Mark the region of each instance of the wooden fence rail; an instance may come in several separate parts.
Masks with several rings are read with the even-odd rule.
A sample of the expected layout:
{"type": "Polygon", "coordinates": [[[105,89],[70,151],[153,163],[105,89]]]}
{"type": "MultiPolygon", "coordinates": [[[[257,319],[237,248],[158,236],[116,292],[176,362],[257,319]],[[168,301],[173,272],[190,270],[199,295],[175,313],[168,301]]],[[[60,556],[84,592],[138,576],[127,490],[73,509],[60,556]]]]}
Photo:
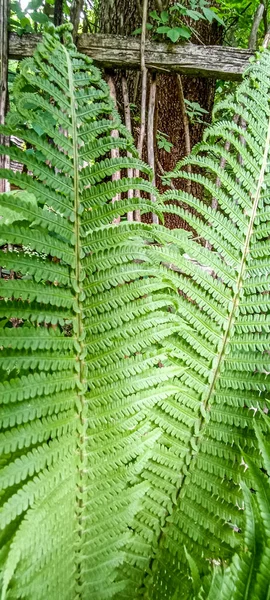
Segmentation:
{"type": "MultiPolygon", "coordinates": [[[[176,72],[184,74],[228,80],[241,80],[242,73],[252,55],[249,50],[228,47],[195,45],[189,44],[177,45],[147,41],[145,49],[145,66],[150,70],[158,72],[176,72]]],[[[98,34],[83,34],[78,37],[78,50],[92,57],[98,65],[112,68],[135,69],[140,69],[140,40],[133,37],[127,37],[98,34]]],[[[28,34],[20,37],[12,33],[9,37],[9,57],[13,59],[21,59],[31,55],[41,37],[37,35],[28,34]]]]}

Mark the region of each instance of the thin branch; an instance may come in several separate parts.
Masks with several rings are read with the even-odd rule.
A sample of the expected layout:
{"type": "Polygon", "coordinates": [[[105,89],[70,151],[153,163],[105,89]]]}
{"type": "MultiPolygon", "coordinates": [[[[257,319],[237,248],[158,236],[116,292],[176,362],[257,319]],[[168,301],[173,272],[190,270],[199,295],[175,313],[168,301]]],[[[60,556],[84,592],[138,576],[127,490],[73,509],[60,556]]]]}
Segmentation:
{"type": "MultiPolygon", "coordinates": [[[[157,161],[157,165],[161,173],[161,176],[159,175],[157,176],[161,177],[164,176],[165,175],[165,171],[162,166],[160,162],[157,157],[156,163],[157,161]]],[[[171,180],[167,180],[166,183],[171,189],[176,190],[176,188],[171,180]]]]}
{"type": "MultiPolygon", "coordinates": [[[[117,102],[116,91],[114,82],[113,78],[110,74],[107,81],[110,90],[110,94],[112,99],[113,99],[116,109],[117,107],[117,102]]],[[[120,154],[119,152],[119,148],[113,148],[111,151],[111,158],[119,158],[120,154]]],[[[122,172],[118,171],[112,174],[112,181],[117,181],[121,179],[121,173],[122,172]]],[[[112,138],[119,138],[119,134],[118,130],[114,129],[116,130],[112,130],[111,135],[112,138]]],[[[119,200],[121,199],[121,194],[117,194],[112,200],[112,204],[119,200]]],[[[120,223],[120,216],[119,216],[114,219],[114,224],[116,224],[120,223]]]]}
{"type": "Polygon", "coordinates": [[[143,145],[145,136],[146,120],[146,106],[147,84],[147,70],[145,66],[145,51],[146,31],[146,27],[148,7],[148,0],[144,0],[143,5],[143,18],[142,23],[141,46],[141,61],[142,83],[142,87],[141,110],[141,122],[140,133],[138,143],[138,150],[140,158],[142,157],[143,145]]]}
{"type": "Polygon", "coordinates": [[[133,101],[134,104],[136,104],[138,91],[139,84],[140,78],[140,73],[141,72],[137,71],[136,74],[134,86],[133,101]]]}
{"type": "MultiPolygon", "coordinates": [[[[179,73],[177,76],[177,80],[179,99],[183,120],[184,129],[185,143],[185,153],[187,157],[191,152],[190,132],[188,115],[187,114],[185,101],[181,76],[179,73]]],[[[191,181],[187,179],[187,192],[190,192],[191,188],[191,181]]],[[[191,174],[191,165],[187,165],[187,172],[191,174]]]]}
{"type": "Polygon", "coordinates": [[[256,50],[257,42],[257,36],[259,27],[263,17],[264,11],[265,13],[265,8],[264,4],[260,3],[254,15],[252,26],[249,38],[248,46],[249,50],[254,51],[256,50]]]}
{"type": "MultiPolygon", "coordinates": [[[[148,162],[151,167],[153,171],[153,177],[152,182],[154,186],[156,185],[155,170],[155,144],[154,131],[155,119],[156,97],[156,90],[157,86],[156,83],[156,74],[153,74],[151,79],[149,96],[148,115],[147,140],[147,144],[148,162]]],[[[157,224],[159,221],[157,216],[152,212],[152,222],[157,224]]],[[[151,194],[151,201],[155,203],[156,199],[155,196],[151,194]]]]}
{"type": "MultiPolygon", "coordinates": [[[[146,111],[147,89],[147,70],[145,66],[145,50],[146,32],[146,28],[148,9],[148,0],[143,0],[142,32],[141,35],[141,61],[142,83],[141,106],[141,120],[139,137],[137,146],[139,157],[142,158],[143,148],[145,135],[146,125],[146,111]]],[[[135,212],[135,220],[138,221],[140,220],[140,213],[137,209],[135,212]]],[[[139,192],[136,192],[136,197],[140,197],[139,192]]]]}
{"type": "MultiPolygon", "coordinates": [[[[127,81],[126,77],[123,74],[122,79],[122,91],[123,95],[124,107],[125,125],[128,130],[132,135],[131,113],[130,109],[129,96],[127,81]]],[[[133,220],[133,211],[129,211],[127,214],[127,220],[132,223],[133,220]]],[[[127,170],[128,178],[133,178],[133,169],[131,168],[127,170]]],[[[128,199],[133,198],[133,191],[131,188],[128,192],[128,199]]],[[[132,155],[129,151],[126,156],[131,157],[132,155]]]]}

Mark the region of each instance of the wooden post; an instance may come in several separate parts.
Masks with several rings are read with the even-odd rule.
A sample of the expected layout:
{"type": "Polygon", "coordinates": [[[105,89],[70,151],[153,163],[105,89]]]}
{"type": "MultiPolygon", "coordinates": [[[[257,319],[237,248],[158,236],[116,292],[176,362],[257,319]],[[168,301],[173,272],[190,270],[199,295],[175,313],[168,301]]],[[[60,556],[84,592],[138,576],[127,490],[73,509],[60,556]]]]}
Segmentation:
{"type": "MultiPolygon", "coordinates": [[[[1,0],[0,3],[0,124],[3,125],[4,123],[7,105],[8,91],[8,7],[9,4],[8,0],[1,0]]],[[[9,159],[5,156],[0,156],[0,168],[9,168],[9,159]]],[[[0,192],[5,192],[9,190],[9,185],[7,181],[3,179],[0,179],[0,192]]],[[[0,134],[0,143],[3,145],[9,145],[9,139],[0,134]]]]}

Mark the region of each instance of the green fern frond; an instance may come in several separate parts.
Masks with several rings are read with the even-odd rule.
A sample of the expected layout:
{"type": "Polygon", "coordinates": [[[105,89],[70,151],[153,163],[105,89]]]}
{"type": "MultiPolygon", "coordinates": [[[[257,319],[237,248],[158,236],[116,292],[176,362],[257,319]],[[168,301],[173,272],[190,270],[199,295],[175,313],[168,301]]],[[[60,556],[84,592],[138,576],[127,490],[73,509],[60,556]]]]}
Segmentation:
{"type": "MultiPolygon", "coordinates": [[[[253,494],[243,481],[242,486],[245,505],[245,529],[243,545],[239,553],[234,555],[231,565],[223,571],[215,566],[211,581],[208,577],[201,580],[197,566],[195,570],[190,556],[189,563],[194,584],[195,600],[214,600],[217,596],[222,600],[265,600],[269,595],[270,590],[269,581],[270,550],[269,541],[270,526],[269,511],[270,496],[269,473],[270,455],[266,440],[259,428],[255,426],[258,443],[263,459],[266,475],[259,469],[248,456],[244,454],[244,465],[249,468],[246,474],[253,489],[253,494]]],[[[269,434],[269,424],[266,423],[267,430],[269,434]]]]}
{"type": "Polygon", "coordinates": [[[159,248],[149,246],[154,264],[160,261],[174,287],[181,290],[177,311],[192,329],[176,332],[164,342],[168,358],[183,371],[177,376],[184,389],[179,394],[178,407],[173,397],[152,408],[151,417],[162,433],[145,476],[150,486],[142,511],[137,515],[133,542],[128,547],[131,557],[123,567],[123,576],[130,579],[128,590],[130,597],[169,598],[189,599],[192,593],[188,580],[187,558],[183,548],[198,561],[199,568],[207,572],[209,560],[227,561],[241,538],[239,532],[243,525],[242,502],[238,487],[242,478],[240,446],[260,464],[253,427],[254,419],[265,405],[268,389],[269,358],[266,338],[269,326],[268,269],[267,253],[264,248],[269,234],[268,192],[270,132],[269,119],[269,52],[265,52],[251,68],[236,93],[236,99],[225,104],[245,119],[245,129],[222,122],[209,127],[203,142],[166,177],[178,177],[199,183],[205,191],[204,201],[178,190],[165,192],[166,211],[181,216],[195,231],[194,240],[158,230],[159,248]],[[177,482],[161,462],[163,445],[183,459],[178,468],[177,482]],[[159,509],[159,490],[168,478],[175,491],[169,491],[167,509],[161,517],[159,509]],[[187,395],[191,392],[193,396],[192,412],[187,416],[184,409],[187,395]],[[134,548],[145,542],[144,563],[139,552],[137,559],[134,548]],[[220,137],[231,142],[228,151],[216,141],[220,137]],[[261,74],[259,87],[253,95],[254,78],[261,74]],[[195,173],[186,171],[187,164],[201,170],[195,173]],[[181,205],[167,204],[169,200],[178,201],[181,205]],[[258,114],[255,109],[255,97],[259,103],[258,114]],[[210,208],[213,198],[218,209],[210,208]],[[258,250],[253,256],[252,249],[257,243],[258,250]]]}
{"type": "MultiPolygon", "coordinates": [[[[28,172],[20,174],[2,169],[1,174],[20,190],[1,196],[2,213],[9,210],[9,219],[0,225],[0,240],[3,248],[1,266],[13,276],[1,279],[0,335],[1,471],[0,527],[3,550],[1,557],[2,599],[27,597],[32,598],[109,598],[126,587],[126,582],[117,580],[119,567],[124,561],[126,545],[132,536],[132,525],[149,485],[142,476],[161,431],[149,418],[153,406],[175,392],[174,380],[182,369],[168,360],[163,342],[168,336],[188,327],[175,312],[179,303],[170,291],[174,283],[160,278],[160,267],[145,250],[144,238],[154,241],[150,226],[140,224],[127,228],[125,220],[116,227],[112,219],[137,208],[146,213],[152,210],[151,169],[138,159],[130,135],[121,124],[106,86],[91,60],[77,53],[66,27],[47,33],[32,58],[24,60],[14,86],[17,111],[9,114],[2,132],[15,134],[32,148],[5,148],[7,154],[25,166],[28,172]],[[142,190],[144,197],[110,203],[117,193],[126,193],[130,189],[142,190]],[[107,179],[120,170],[124,176],[129,168],[144,175],[111,182],[107,179]],[[116,147],[123,151],[123,158],[108,159],[107,152],[116,147]],[[119,138],[110,136],[118,128],[119,138]],[[63,35],[64,45],[59,42],[59,33],[63,35]],[[65,504],[60,514],[59,503],[65,504]]],[[[157,204],[157,211],[162,221],[162,207],[157,204]]]]}

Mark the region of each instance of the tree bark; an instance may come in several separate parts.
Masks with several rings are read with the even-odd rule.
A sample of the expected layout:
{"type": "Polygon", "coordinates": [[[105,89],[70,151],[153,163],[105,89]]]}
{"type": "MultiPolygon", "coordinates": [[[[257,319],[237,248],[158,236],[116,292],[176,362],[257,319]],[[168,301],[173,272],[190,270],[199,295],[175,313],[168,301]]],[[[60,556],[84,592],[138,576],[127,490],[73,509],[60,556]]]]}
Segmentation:
{"type": "MultiPolygon", "coordinates": [[[[1,0],[0,5],[0,125],[4,124],[8,97],[8,10],[9,12],[8,0],[1,0]]],[[[0,168],[9,168],[9,159],[5,156],[0,156],[0,168]]],[[[9,185],[7,181],[3,179],[0,179],[0,192],[5,192],[9,190],[9,185]]],[[[0,145],[9,145],[9,139],[0,134],[0,145]]]]}
{"type": "Polygon", "coordinates": [[[63,16],[63,0],[55,0],[54,9],[54,24],[55,26],[59,26],[62,24],[63,16]]]}
{"type": "MultiPolygon", "coordinates": [[[[166,134],[173,147],[170,153],[156,147],[154,148],[156,165],[160,165],[164,171],[172,170],[178,161],[186,155],[186,116],[183,112],[179,98],[179,91],[176,73],[170,74],[157,74],[157,84],[155,125],[156,129],[166,134]]],[[[142,16],[140,8],[142,3],[133,0],[99,0],[99,20],[101,33],[131,35],[134,30],[141,25],[142,16]]],[[[205,120],[209,122],[213,104],[215,87],[215,80],[197,77],[181,76],[184,98],[194,102],[198,102],[202,108],[208,111],[205,120]]],[[[196,31],[203,45],[214,45],[220,42],[220,34],[219,29],[215,23],[211,24],[202,20],[197,23],[196,31]]],[[[191,148],[201,140],[204,127],[203,123],[189,123],[189,135],[191,148]]],[[[184,221],[174,215],[167,215],[165,221],[167,227],[185,227],[184,221]]],[[[136,87],[136,76],[128,72],[127,77],[129,88],[129,97],[134,103],[134,91],[136,87]]],[[[187,181],[175,181],[176,187],[188,191],[189,186],[187,181]]],[[[192,183],[190,190],[200,197],[200,187],[192,183]]],[[[122,93],[119,85],[116,85],[118,102],[123,103],[122,93]]],[[[157,8],[155,0],[149,0],[149,11],[157,8]]],[[[133,120],[133,133],[137,138],[139,126],[133,120]]],[[[164,189],[161,182],[161,178],[157,176],[157,185],[160,190],[164,189]]],[[[147,145],[145,144],[143,157],[147,160],[147,145]]],[[[198,44],[197,37],[190,41],[198,44]]],[[[137,93],[136,105],[141,94],[137,93]]],[[[150,214],[148,220],[152,220],[150,214]]],[[[161,171],[156,168],[157,173],[161,171]]],[[[169,1],[173,5],[173,0],[169,1]]]]}

